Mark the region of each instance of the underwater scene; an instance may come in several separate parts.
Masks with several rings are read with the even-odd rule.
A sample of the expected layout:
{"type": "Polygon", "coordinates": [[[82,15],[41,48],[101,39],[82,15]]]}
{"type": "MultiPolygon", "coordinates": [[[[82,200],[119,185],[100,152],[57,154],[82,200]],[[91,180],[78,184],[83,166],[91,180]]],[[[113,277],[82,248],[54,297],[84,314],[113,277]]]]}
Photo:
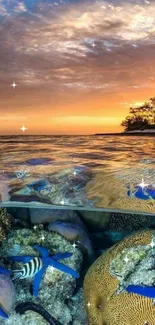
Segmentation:
{"type": "Polygon", "coordinates": [[[0,208],[0,325],[114,325],[154,325],[155,315],[155,218],[150,215],[109,212],[78,210],[11,207],[7,208],[0,208]]]}

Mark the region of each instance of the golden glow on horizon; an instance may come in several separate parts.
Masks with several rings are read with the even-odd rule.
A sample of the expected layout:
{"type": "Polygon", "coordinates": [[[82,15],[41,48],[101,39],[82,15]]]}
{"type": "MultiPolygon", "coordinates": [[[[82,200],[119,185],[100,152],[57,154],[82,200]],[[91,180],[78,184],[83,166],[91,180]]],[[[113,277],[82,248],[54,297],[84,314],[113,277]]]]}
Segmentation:
{"type": "Polygon", "coordinates": [[[146,101],[141,102],[139,101],[135,102],[131,100],[131,102],[125,100],[124,103],[118,103],[111,99],[111,102],[104,103],[104,100],[101,104],[100,99],[98,99],[91,102],[87,101],[84,102],[84,108],[82,108],[82,104],[78,102],[77,104],[64,106],[63,108],[59,107],[58,111],[56,110],[51,111],[51,109],[40,107],[36,115],[30,108],[24,116],[24,109],[22,114],[18,113],[14,113],[0,114],[0,120],[1,126],[0,133],[5,135],[13,134],[17,135],[20,134],[19,127],[20,129],[22,124],[27,126],[26,135],[31,134],[71,134],[75,135],[80,134],[106,133],[119,132],[123,132],[124,129],[120,125],[123,119],[128,115],[130,106],[135,107],[144,103],[146,101]],[[85,111],[83,110],[87,111],[88,116],[80,114],[85,111]],[[102,105],[109,107],[108,109],[102,109],[102,105]],[[94,115],[94,108],[96,105],[96,115],[94,115]],[[113,108],[117,104],[119,108],[113,108]],[[123,110],[124,116],[122,113],[123,110]]]}
{"type": "Polygon", "coordinates": [[[67,126],[72,126],[70,125],[77,127],[76,126],[80,127],[86,126],[84,127],[97,126],[101,127],[100,126],[104,127],[105,126],[109,127],[110,125],[113,126],[117,126],[121,123],[122,119],[115,117],[108,117],[84,116],[65,116],[61,117],[56,117],[52,119],[52,123],[53,121],[55,125],[64,124],[67,126]]]}

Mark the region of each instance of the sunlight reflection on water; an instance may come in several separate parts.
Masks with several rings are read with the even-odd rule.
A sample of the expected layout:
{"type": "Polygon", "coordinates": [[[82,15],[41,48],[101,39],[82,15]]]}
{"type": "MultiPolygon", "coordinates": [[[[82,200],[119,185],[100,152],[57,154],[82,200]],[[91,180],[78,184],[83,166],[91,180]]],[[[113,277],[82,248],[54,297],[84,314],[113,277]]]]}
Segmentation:
{"type": "MultiPolygon", "coordinates": [[[[154,154],[155,146],[154,137],[144,137],[134,136],[130,137],[122,136],[68,136],[64,137],[54,136],[22,136],[14,137],[10,138],[6,137],[0,137],[0,168],[3,173],[3,178],[1,175],[1,185],[0,189],[1,197],[1,202],[7,201],[30,202],[41,204],[59,205],[72,206],[79,206],[87,208],[92,207],[109,208],[123,208],[119,206],[114,198],[107,203],[104,201],[105,193],[105,188],[98,180],[98,175],[102,175],[103,183],[107,183],[106,190],[106,196],[111,195],[109,187],[109,182],[113,182],[113,188],[119,180],[119,189],[122,202],[129,202],[130,197],[127,193],[126,183],[134,185],[141,181],[143,177],[151,186],[155,186],[155,170],[153,167],[155,161],[154,154]],[[86,187],[91,183],[94,189],[93,199],[86,187]],[[39,191],[37,183],[42,181],[42,186],[39,191]],[[75,171],[75,167],[79,168],[79,172],[75,171]],[[32,184],[31,193],[29,184],[32,184]]],[[[126,210],[132,209],[131,205],[126,204],[126,210]]],[[[141,205],[137,208],[137,200],[135,209],[142,209],[141,205]]],[[[143,200],[139,196],[139,201],[143,200]]],[[[154,200],[154,195],[151,199],[154,200]]],[[[134,202],[132,204],[134,209],[134,202]]]]}

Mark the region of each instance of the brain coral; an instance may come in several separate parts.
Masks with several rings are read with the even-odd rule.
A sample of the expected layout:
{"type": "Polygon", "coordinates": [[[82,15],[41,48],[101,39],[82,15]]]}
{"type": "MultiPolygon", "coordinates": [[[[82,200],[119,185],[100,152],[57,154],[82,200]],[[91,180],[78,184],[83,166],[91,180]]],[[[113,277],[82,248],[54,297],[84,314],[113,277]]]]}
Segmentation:
{"type": "Polygon", "coordinates": [[[114,212],[116,213],[111,213],[110,220],[107,228],[108,230],[121,231],[129,231],[138,230],[142,229],[151,228],[154,224],[153,220],[152,215],[144,215],[136,214],[118,213],[114,212]]]}
{"type": "Polygon", "coordinates": [[[84,280],[84,293],[89,325],[155,325],[155,307],[152,299],[134,294],[128,293],[125,291],[118,295],[114,294],[118,284],[118,279],[109,273],[109,267],[111,262],[116,256],[119,253],[126,248],[128,248],[139,245],[148,245],[155,235],[155,231],[150,229],[150,230],[139,231],[124,239],[109,249],[92,264],[87,273],[84,280]]]}

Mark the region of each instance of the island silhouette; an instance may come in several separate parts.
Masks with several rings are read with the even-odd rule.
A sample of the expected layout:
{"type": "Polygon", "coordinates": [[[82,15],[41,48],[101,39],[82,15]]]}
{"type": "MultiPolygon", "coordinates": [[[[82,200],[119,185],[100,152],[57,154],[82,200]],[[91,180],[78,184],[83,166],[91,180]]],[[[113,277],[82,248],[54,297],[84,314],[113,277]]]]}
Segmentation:
{"type": "Polygon", "coordinates": [[[152,97],[146,102],[142,105],[135,107],[130,107],[129,111],[129,115],[123,120],[121,124],[124,128],[124,132],[118,133],[98,133],[94,135],[131,135],[135,134],[146,135],[152,134],[151,135],[155,134],[155,97],[152,97]]]}

